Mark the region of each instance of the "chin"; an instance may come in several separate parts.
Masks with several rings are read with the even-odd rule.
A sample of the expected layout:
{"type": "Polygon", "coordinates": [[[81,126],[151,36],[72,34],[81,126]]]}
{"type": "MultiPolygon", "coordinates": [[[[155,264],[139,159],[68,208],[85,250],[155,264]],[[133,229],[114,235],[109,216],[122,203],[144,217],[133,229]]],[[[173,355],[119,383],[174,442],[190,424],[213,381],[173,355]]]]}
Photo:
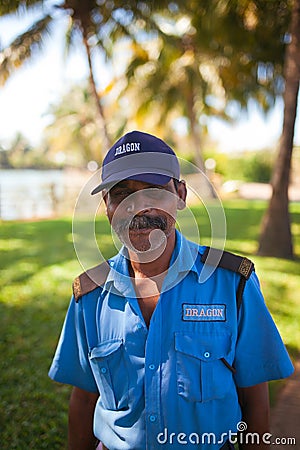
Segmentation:
{"type": "Polygon", "coordinates": [[[127,233],[118,233],[118,237],[128,250],[135,252],[142,253],[152,253],[165,248],[167,240],[172,233],[172,229],[163,231],[159,229],[155,229],[128,230],[127,233]]]}
{"type": "Polygon", "coordinates": [[[141,233],[134,233],[133,237],[131,233],[129,233],[130,247],[131,250],[141,252],[145,252],[151,249],[151,244],[149,240],[149,234],[151,233],[145,233],[144,231],[141,233]]]}

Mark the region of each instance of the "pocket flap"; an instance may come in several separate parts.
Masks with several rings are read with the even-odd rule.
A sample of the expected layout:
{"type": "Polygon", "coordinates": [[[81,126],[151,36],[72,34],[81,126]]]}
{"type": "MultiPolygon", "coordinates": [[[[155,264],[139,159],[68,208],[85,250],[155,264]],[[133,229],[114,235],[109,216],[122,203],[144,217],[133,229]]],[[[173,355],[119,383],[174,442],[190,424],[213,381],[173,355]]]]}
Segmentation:
{"type": "Polygon", "coordinates": [[[208,334],[198,333],[189,333],[175,332],[175,349],[180,352],[205,361],[209,361],[219,359],[227,356],[231,348],[231,335],[228,333],[208,334]]]}
{"type": "Polygon", "coordinates": [[[106,357],[117,351],[124,341],[121,339],[115,339],[107,341],[103,342],[96,347],[93,348],[90,353],[90,359],[97,358],[106,357]]]}

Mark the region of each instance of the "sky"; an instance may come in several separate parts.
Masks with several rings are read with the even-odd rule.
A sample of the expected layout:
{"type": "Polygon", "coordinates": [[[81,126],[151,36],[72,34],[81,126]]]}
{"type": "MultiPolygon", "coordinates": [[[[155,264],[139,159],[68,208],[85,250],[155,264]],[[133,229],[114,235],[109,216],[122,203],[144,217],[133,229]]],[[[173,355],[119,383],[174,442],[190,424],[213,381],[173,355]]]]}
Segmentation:
{"type": "MultiPolygon", "coordinates": [[[[66,92],[71,85],[86,80],[88,71],[86,59],[80,44],[73,49],[68,58],[64,58],[63,37],[64,31],[67,24],[65,19],[61,18],[52,35],[46,42],[42,55],[38,55],[15,73],[0,90],[0,145],[7,146],[19,131],[34,145],[38,144],[42,139],[44,127],[49,123],[50,117],[47,113],[51,104],[58,102],[62,94],[66,92]]],[[[231,125],[217,119],[209,119],[208,128],[211,139],[216,142],[219,149],[223,151],[255,150],[274,146],[280,137],[283,117],[283,102],[279,100],[276,105],[267,116],[263,116],[255,106],[251,107],[248,114],[242,114],[239,121],[231,125]]],[[[32,16],[22,15],[22,20],[13,17],[7,18],[0,18],[0,46],[5,47],[20,32],[27,28],[32,23],[32,16]]],[[[102,88],[109,82],[110,74],[100,56],[96,60],[96,78],[102,88]]],[[[295,144],[300,146],[300,119],[298,114],[295,133],[295,144]]]]}

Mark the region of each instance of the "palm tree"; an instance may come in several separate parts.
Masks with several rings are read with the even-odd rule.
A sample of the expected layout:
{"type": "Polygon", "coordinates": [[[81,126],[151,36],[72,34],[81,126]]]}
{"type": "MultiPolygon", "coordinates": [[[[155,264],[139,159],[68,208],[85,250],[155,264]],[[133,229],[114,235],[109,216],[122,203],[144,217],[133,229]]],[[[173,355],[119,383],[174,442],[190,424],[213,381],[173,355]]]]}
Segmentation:
{"type": "Polygon", "coordinates": [[[188,0],[179,4],[172,3],[174,11],[162,10],[156,20],[161,29],[161,35],[153,38],[152,46],[146,45],[137,52],[133,52],[133,58],[127,72],[127,77],[138,92],[136,96],[141,105],[137,110],[137,116],[144,112],[149,114],[152,108],[156,116],[161,118],[162,123],[175,114],[184,116],[188,123],[196,161],[199,167],[203,168],[200,119],[210,115],[232,120],[228,108],[232,102],[241,109],[247,109],[250,99],[254,100],[264,111],[268,111],[274,104],[276,97],[282,93],[282,73],[284,49],[283,37],[288,22],[289,14],[288,0],[284,2],[255,0],[251,1],[203,0],[197,3],[198,8],[195,12],[195,1],[188,0]]]}
{"type": "Polygon", "coordinates": [[[262,231],[260,236],[258,254],[285,258],[289,259],[293,259],[293,248],[289,210],[288,190],[289,186],[295,122],[297,110],[297,102],[299,89],[300,73],[300,0],[294,0],[292,15],[290,37],[290,42],[287,47],[285,61],[285,69],[284,116],[282,133],[280,143],[279,153],[274,168],[272,179],[272,194],[270,202],[262,223],[262,231]]]}
{"type": "Polygon", "coordinates": [[[97,108],[99,118],[103,132],[104,149],[108,148],[111,141],[103,106],[103,100],[100,96],[96,85],[93,64],[93,52],[95,48],[101,49],[107,60],[111,57],[114,42],[126,36],[135,40],[134,34],[139,32],[155,22],[150,21],[146,22],[144,18],[149,16],[150,12],[145,2],[124,1],[119,0],[99,3],[95,0],[66,0],[55,5],[39,0],[26,0],[22,2],[14,0],[9,2],[1,2],[0,7],[0,16],[21,12],[24,8],[29,11],[35,8],[41,10],[41,16],[29,29],[22,33],[6,48],[0,52],[0,84],[4,84],[10,75],[37,51],[41,49],[45,36],[51,32],[51,28],[55,23],[57,18],[64,14],[69,15],[69,25],[66,35],[67,49],[70,47],[76,35],[80,35],[86,52],[89,70],[89,79],[91,88],[97,108]]]}
{"type": "MultiPolygon", "coordinates": [[[[44,129],[44,144],[47,149],[47,157],[52,161],[58,161],[61,157],[66,165],[82,167],[87,166],[90,161],[95,161],[99,162],[99,144],[102,139],[102,133],[95,121],[96,107],[91,91],[90,86],[87,82],[86,85],[79,85],[71,86],[70,90],[54,105],[49,106],[47,113],[52,119],[51,123],[44,129]]],[[[113,135],[119,135],[118,130],[124,126],[124,119],[115,101],[105,105],[105,114],[114,118],[113,125],[117,128],[111,129],[113,135]]]]}
{"type": "MultiPolygon", "coordinates": [[[[89,70],[89,78],[91,87],[98,110],[98,116],[100,119],[103,131],[104,143],[105,148],[110,145],[110,138],[108,132],[101,99],[100,99],[97,91],[92,62],[92,47],[89,40],[90,37],[98,32],[98,26],[93,19],[95,12],[98,7],[95,1],[88,0],[84,2],[73,0],[66,1],[58,5],[46,6],[43,1],[35,0],[30,0],[23,3],[24,7],[29,10],[39,7],[41,11],[42,17],[35,21],[30,28],[15,38],[13,42],[6,48],[2,50],[0,58],[0,79],[3,84],[15,69],[19,68],[26,60],[28,60],[37,49],[41,49],[45,36],[50,33],[51,27],[54,23],[56,19],[58,10],[66,12],[69,16],[69,26],[66,35],[66,40],[69,48],[76,33],[80,32],[86,52],[89,70]]],[[[12,1],[7,3],[1,4],[0,11],[1,16],[18,11],[17,6],[21,3],[17,1],[12,1]]]]}
{"type": "Polygon", "coordinates": [[[102,134],[95,122],[96,106],[90,91],[90,85],[86,86],[72,86],[70,90],[62,98],[58,104],[50,106],[48,112],[53,118],[52,123],[45,128],[44,136],[48,150],[48,156],[55,160],[61,154],[67,165],[73,165],[86,166],[89,161],[98,159],[99,142],[101,142],[102,134]]]}

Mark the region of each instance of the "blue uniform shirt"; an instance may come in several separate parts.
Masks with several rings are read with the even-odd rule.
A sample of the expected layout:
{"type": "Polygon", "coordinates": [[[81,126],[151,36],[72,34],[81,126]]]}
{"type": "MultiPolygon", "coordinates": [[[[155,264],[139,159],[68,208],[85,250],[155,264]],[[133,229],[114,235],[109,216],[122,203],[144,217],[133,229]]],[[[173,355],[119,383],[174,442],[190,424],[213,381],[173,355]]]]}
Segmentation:
{"type": "Polygon", "coordinates": [[[266,307],[254,271],[246,284],[238,321],[236,306],[236,291],[240,278],[239,274],[220,268],[216,269],[205,282],[199,282],[203,264],[200,259],[205,248],[188,241],[177,231],[176,245],[159,300],[152,316],[149,328],[145,324],[132,283],[128,280],[128,262],[123,251],[109,261],[111,269],[104,285],[85,295],[77,302],[72,298],[52,365],[49,374],[52,379],[100,394],[94,413],[94,434],[111,450],[178,449],[183,448],[220,449],[227,439],[229,431],[236,432],[241,416],[236,387],[246,387],[270,380],[288,377],[293,371],[291,362],[274,323],[266,307]]]}

